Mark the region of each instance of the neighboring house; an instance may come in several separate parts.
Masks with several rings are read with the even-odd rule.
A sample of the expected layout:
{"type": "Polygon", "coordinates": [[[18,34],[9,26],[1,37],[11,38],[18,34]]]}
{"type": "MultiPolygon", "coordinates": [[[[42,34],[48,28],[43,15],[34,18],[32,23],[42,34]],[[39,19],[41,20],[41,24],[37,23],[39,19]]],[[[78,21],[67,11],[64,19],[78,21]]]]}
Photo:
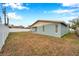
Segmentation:
{"type": "Polygon", "coordinates": [[[32,32],[40,34],[52,36],[57,37],[61,37],[69,32],[69,27],[65,22],[61,21],[53,21],[43,20],[39,20],[37,21],[30,26],[32,32]]]}

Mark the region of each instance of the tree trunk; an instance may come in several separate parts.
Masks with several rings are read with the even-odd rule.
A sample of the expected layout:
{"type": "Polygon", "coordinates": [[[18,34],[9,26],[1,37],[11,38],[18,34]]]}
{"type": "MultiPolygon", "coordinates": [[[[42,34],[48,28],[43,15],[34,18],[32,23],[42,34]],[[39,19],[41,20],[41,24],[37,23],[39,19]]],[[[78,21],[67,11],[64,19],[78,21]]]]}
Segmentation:
{"type": "Polygon", "coordinates": [[[9,19],[7,15],[7,24],[9,27],[9,19]]]}
{"type": "MultiPolygon", "coordinates": [[[[4,23],[6,26],[6,7],[4,6],[2,6],[2,12],[4,16],[4,23]]],[[[4,4],[3,2],[2,4],[4,4]]]]}

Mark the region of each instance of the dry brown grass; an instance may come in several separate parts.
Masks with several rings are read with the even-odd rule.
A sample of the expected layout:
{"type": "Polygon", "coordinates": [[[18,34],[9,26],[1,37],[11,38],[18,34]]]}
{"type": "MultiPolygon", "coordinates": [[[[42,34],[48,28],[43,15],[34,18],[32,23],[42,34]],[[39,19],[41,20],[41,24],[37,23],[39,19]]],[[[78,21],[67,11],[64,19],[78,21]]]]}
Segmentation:
{"type": "Polygon", "coordinates": [[[79,39],[78,41],[79,38],[74,35],[76,34],[69,34],[65,36],[62,38],[57,38],[49,36],[40,35],[31,33],[29,32],[24,32],[26,33],[22,32],[18,32],[20,33],[10,33],[8,38],[7,39],[5,44],[3,48],[2,49],[2,53],[1,51],[0,55],[13,55],[15,56],[19,55],[21,56],[25,55],[30,56],[34,55],[34,56],[38,55],[39,56],[47,56],[45,55],[49,56],[53,56],[56,55],[54,56],[58,55],[56,56],[61,55],[59,56],[66,55],[79,55],[79,39]]]}

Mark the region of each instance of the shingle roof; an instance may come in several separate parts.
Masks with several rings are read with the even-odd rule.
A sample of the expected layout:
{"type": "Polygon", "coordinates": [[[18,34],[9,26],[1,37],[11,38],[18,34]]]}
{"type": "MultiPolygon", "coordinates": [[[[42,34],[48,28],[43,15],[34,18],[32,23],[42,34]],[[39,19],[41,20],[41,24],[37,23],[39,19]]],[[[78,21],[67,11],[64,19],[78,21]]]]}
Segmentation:
{"type": "Polygon", "coordinates": [[[36,24],[36,23],[41,22],[53,23],[60,23],[66,26],[68,25],[63,21],[58,21],[46,20],[37,20],[37,21],[33,23],[30,27],[31,27],[36,24]]]}

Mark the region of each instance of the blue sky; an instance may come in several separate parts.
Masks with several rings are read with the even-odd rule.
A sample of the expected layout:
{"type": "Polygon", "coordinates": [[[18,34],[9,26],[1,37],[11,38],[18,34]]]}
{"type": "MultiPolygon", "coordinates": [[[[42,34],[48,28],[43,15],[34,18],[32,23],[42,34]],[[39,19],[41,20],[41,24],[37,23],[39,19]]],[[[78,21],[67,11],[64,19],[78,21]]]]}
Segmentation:
{"type": "MultiPolygon", "coordinates": [[[[2,5],[6,7],[7,11],[7,15],[8,15],[10,20],[10,24],[18,25],[22,25],[26,26],[30,25],[36,21],[37,20],[52,20],[63,21],[67,22],[72,19],[79,16],[79,4],[77,3],[68,3],[70,4],[66,3],[5,3],[7,4],[2,5]]],[[[2,22],[3,20],[3,16],[1,12],[0,15],[1,17],[2,15],[2,22]]],[[[0,3],[0,12],[1,10],[1,6],[2,6],[0,3]]]]}

